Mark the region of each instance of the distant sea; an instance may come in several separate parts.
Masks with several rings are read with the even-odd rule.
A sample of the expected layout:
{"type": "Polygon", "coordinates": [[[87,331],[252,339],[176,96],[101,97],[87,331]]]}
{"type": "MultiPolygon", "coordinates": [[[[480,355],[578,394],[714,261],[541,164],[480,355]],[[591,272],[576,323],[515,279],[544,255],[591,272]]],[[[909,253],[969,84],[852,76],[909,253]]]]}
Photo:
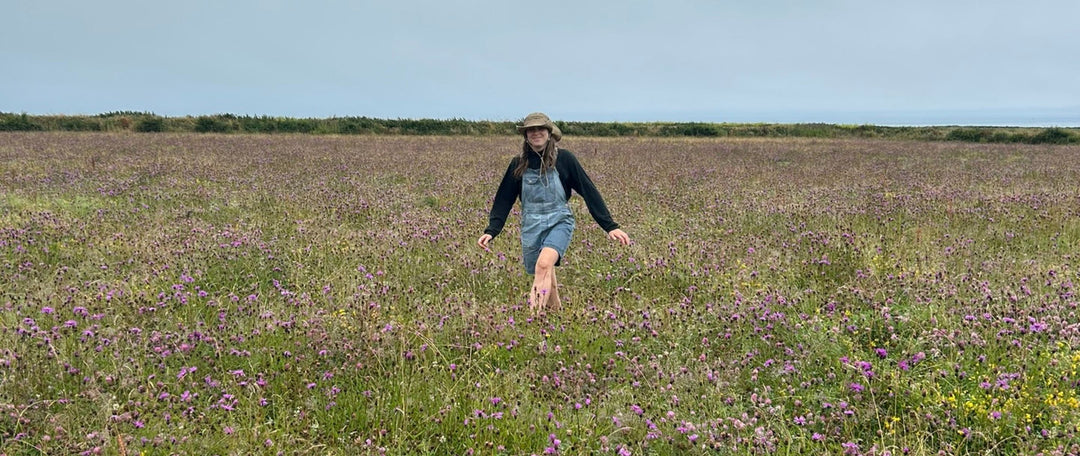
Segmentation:
{"type": "Polygon", "coordinates": [[[667,113],[663,115],[637,114],[629,118],[624,114],[614,118],[602,118],[596,120],[637,122],[660,121],[684,122],[753,123],[776,123],[780,124],[815,123],[846,125],[913,126],[987,126],[1010,127],[1080,127],[1080,106],[1068,109],[967,110],[945,110],[923,111],[906,110],[888,111],[884,110],[866,111],[758,111],[752,112],[740,111],[667,113]]]}

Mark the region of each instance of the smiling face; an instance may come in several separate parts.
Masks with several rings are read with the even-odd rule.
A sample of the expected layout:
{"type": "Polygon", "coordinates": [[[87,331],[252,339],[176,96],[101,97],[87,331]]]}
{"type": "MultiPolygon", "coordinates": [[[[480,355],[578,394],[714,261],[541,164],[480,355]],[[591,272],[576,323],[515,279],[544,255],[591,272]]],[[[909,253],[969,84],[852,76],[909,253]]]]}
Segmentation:
{"type": "Polygon", "coordinates": [[[526,129],[525,133],[527,141],[534,150],[539,151],[544,149],[550,136],[550,132],[544,127],[538,126],[536,127],[530,127],[526,129]]]}

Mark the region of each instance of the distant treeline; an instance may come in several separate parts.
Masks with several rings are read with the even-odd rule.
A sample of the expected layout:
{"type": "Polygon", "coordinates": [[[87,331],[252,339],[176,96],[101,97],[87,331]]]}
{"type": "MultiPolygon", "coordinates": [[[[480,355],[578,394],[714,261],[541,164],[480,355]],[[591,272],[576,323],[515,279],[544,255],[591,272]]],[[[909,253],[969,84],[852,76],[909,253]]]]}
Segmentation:
{"type": "MultiPolygon", "coordinates": [[[[361,135],[477,135],[481,136],[514,134],[514,121],[475,121],[460,119],[383,119],[363,117],[299,118],[221,114],[200,116],[167,117],[145,112],[120,111],[90,116],[33,116],[25,114],[0,113],[0,131],[106,131],[228,133],[283,133],[361,135]]],[[[1004,143],[1055,144],[1080,143],[1080,128],[980,127],[937,126],[921,127],[897,127],[866,125],[842,125],[818,123],[787,124],[681,122],[556,122],[564,134],[571,136],[714,137],[805,137],[828,138],[884,138],[1004,143]]]]}

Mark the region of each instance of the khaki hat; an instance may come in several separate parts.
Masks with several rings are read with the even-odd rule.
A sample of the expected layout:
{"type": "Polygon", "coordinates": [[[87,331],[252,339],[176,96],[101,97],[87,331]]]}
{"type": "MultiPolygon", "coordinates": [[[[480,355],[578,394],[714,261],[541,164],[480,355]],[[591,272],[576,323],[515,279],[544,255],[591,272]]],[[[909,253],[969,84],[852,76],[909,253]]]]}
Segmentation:
{"type": "Polygon", "coordinates": [[[516,126],[518,133],[524,133],[527,128],[541,126],[548,129],[552,137],[556,142],[561,140],[562,135],[560,130],[551,120],[547,115],[539,112],[534,112],[526,116],[522,125],[516,126]]]}

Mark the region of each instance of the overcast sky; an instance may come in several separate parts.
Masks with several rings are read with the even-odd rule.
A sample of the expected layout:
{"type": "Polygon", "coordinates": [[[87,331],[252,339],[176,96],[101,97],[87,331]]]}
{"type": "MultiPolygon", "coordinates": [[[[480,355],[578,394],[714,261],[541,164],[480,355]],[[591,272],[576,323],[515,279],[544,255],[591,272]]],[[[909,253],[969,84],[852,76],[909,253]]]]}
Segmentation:
{"type": "Polygon", "coordinates": [[[742,0],[570,1],[518,2],[503,0],[294,0],[0,0],[0,111],[35,114],[95,114],[119,110],[144,111],[170,116],[224,113],[298,117],[461,118],[473,120],[518,120],[531,111],[545,111],[555,119],[585,121],[820,122],[833,123],[1080,126],[1080,1],[1074,0],[742,0]]]}

